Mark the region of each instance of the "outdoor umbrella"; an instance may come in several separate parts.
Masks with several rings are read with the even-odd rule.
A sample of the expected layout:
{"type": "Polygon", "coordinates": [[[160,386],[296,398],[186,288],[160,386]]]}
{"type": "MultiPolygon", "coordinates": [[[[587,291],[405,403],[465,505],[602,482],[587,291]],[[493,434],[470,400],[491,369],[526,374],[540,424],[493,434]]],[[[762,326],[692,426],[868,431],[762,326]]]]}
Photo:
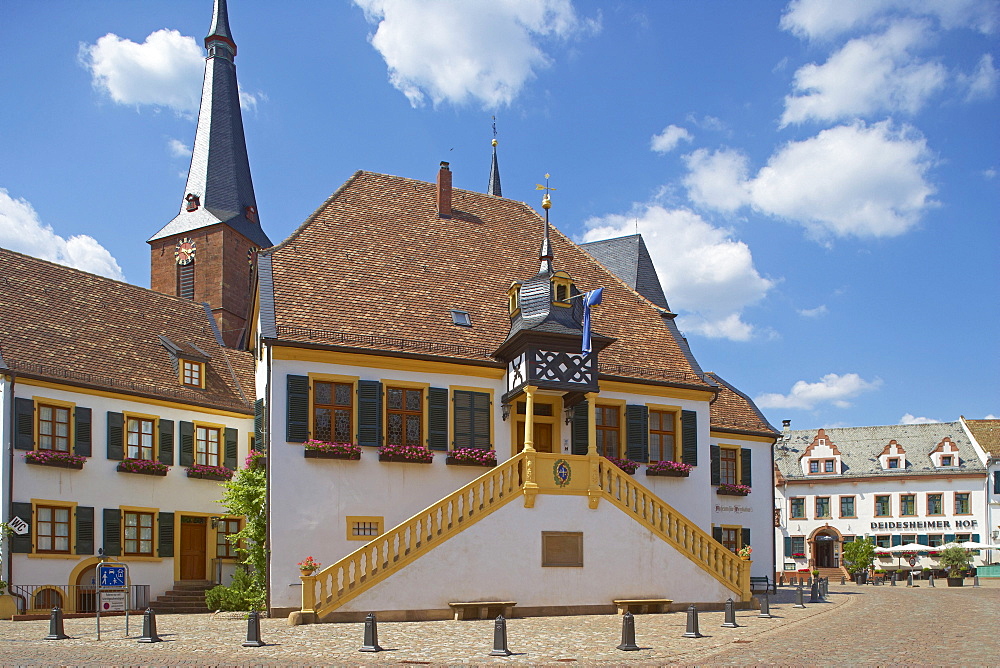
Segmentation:
{"type": "MultiPolygon", "coordinates": [[[[916,543],[906,543],[884,549],[883,551],[896,555],[899,560],[901,560],[902,555],[906,553],[914,553],[922,551],[926,552],[930,549],[929,546],[916,543]]],[[[897,566],[901,568],[901,561],[899,561],[897,566]]]]}

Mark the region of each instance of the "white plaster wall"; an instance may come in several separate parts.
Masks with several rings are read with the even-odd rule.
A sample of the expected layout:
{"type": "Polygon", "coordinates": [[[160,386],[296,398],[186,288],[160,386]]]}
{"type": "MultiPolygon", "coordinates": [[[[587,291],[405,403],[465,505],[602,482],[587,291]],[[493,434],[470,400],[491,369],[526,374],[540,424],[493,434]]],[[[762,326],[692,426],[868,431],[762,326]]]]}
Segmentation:
{"type": "MultiPolygon", "coordinates": [[[[217,481],[187,478],[186,469],[178,464],[180,447],[176,430],[178,421],[205,422],[239,429],[238,463],[242,468],[248,445],[248,435],[253,429],[253,417],[231,417],[145,403],[140,400],[124,400],[18,383],[15,392],[18,397],[42,397],[72,402],[78,406],[92,408],[92,455],[80,471],[26,464],[22,456],[25,450],[14,450],[13,501],[53,500],[95,507],[95,551],[103,545],[103,509],[133,506],[154,509],[158,512],[226,514],[219,501],[224,490],[217,481]],[[109,411],[155,415],[175,422],[174,464],[165,477],[116,472],[118,461],[107,459],[107,415],[109,411]]],[[[35,557],[16,553],[13,557],[13,582],[23,584],[76,584],[67,581],[76,564],[94,555],[69,555],[65,557],[35,557]]],[[[139,560],[117,557],[130,564],[132,583],[150,584],[152,598],[170,588],[174,580],[174,558],[139,560]]],[[[207,548],[209,558],[215,557],[214,532],[208,527],[207,548]]],[[[175,554],[179,547],[180,533],[175,532],[175,554]]]]}
{"type": "Polygon", "coordinates": [[[676,601],[722,601],[735,594],[605,499],[596,510],[588,508],[586,496],[538,495],[534,509],[525,509],[521,498],[515,500],[434,549],[399,572],[350,601],[339,610],[350,611],[424,609],[447,609],[448,601],[513,600],[520,606],[532,606],[612,604],[614,598],[670,598],[676,601]],[[583,568],[541,568],[541,531],[583,531],[584,564],[583,568]]]}
{"type": "Polygon", "coordinates": [[[773,464],[771,444],[758,441],[742,440],[738,437],[721,438],[712,438],[713,445],[721,443],[751,449],[752,492],[745,497],[717,495],[714,487],[710,487],[711,522],[713,526],[724,525],[737,525],[750,529],[752,553],[751,576],[767,576],[773,578],[775,559],[772,477],[773,464]]]}
{"type": "MultiPolygon", "coordinates": [[[[844,535],[864,536],[914,534],[980,534],[981,542],[989,539],[987,511],[987,500],[982,477],[928,478],[914,476],[901,480],[814,480],[807,484],[794,484],[777,487],[775,499],[782,511],[782,527],[777,532],[778,571],[782,570],[784,561],[796,561],[796,568],[806,568],[810,556],[808,542],[806,546],[807,559],[793,559],[784,554],[784,536],[808,536],[815,530],[828,524],[844,535]],[[894,522],[934,522],[946,521],[950,525],[945,528],[872,528],[873,523],[894,522]],[[969,492],[973,514],[958,516],[954,514],[954,492],[969,492]],[[940,516],[927,516],[926,511],[927,493],[942,493],[944,514],[940,516]],[[874,512],[875,495],[886,495],[892,496],[891,517],[875,517],[874,512]],[[900,516],[900,494],[916,494],[916,516],[900,516]],[[815,519],[815,500],[817,496],[831,498],[831,519],[815,519]],[[855,496],[856,518],[840,518],[840,495],[855,496]],[[789,498],[804,497],[806,520],[790,519],[789,498]],[[955,526],[959,522],[975,521],[976,526],[955,526]]],[[[915,567],[936,567],[937,560],[924,556],[919,558],[915,567]]],[[[876,558],[876,567],[897,565],[899,560],[876,558]]],[[[973,564],[982,564],[987,554],[983,551],[973,564]]]]}

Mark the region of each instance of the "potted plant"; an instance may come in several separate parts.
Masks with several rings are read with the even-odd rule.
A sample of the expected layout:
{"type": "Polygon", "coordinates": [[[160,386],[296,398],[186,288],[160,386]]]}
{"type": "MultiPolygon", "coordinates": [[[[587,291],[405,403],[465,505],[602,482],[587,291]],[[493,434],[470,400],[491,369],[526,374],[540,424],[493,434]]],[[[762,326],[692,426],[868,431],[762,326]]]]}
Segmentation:
{"type": "Polygon", "coordinates": [[[416,445],[407,445],[389,444],[381,447],[379,451],[379,462],[431,463],[433,459],[433,453],[427,447],[416,445]]]}
{"type": "Polygon", "coordinates": [[[170,466],[155,460],[135,459],[124,459],[117,465],[116,470],[119,472],[133,473],[156,476],[166,476],[170,466]]]}
{"type": "Polygon", "coordinates": [[[639,464],[638,463],[627,459],[623,459],[615,457],[606,457],[610,462],[625,472],[630,475],[634,474],[638,468],[639,464]]]}
{"type": "Polygon", "coordinates": [[[194,464],[186,469],[188,478],[204,479],[218,481],[225,481],[230,480],[233,476],[233,470],[223,466],[213,466],[201,464],[194,464]]]}
{"type": "Polygon", "coordinates": [[[83,468],[84,464],[88,459],[83,456],[77,455],[67,452],[51,450],[34,450],[24,453],[23,457],[26,463],[31,464],[79,470],[83,468]]]}
{"type": "Polygon", "coordinates": [[[307,576],[311,576],[314,572],[320,568],[321,564],[314,560],[313,556],[308,556],[302,561],[298,562],[298,566],[302,575],[307,576]]]}
{"type": "Polygon", "coordinates": [[[721,483],[717,489],[717,494],[721,495],[740,496],[746,496],[751,492],[751,488],[748,486],[739,484],[721,483]]]}
{"type": "Polygon", "coordinates": [[[688,477],[693,466],[686,463],[671,461],[657,461],[649,464],[646,469],[646,476],[677,477],[688,477]]]}
{"type": "Polygon", "coordinates": [[[971,565],[972,558],[966,549],[958,545],[951,545],[940,551],[939,561],[940,565],[948,572],[947,579],[949,587],[956,586],[963,586],[964,582],[962,575],[967,568],[971,565]]]}
{"type": "Polygon", "coordinates": [[[446,461],[446,465],[471,466],[495,467],[497,463],[496,455],[496,451],[480,448],[460,448],[448,454],[446,461]]]}
{"type": "Polygon", "coordinates": [[[737,553],[743,561],[744,560],[749,561],[753,550],[751,546],[747,545],[740,548],[737,553]]]}
{"type": "Polygon", "coordinates": [[[875,557],[875,545],[871,538],[861,538],[845,544],[843,550],[843,561],[853,576],[854,580],[863,583],[867,580],[866,576],[868,571],[874,563],[875,557]]]}
{"type": "Polygon", "coordinates": [[[311,439],[305,442],[304,457],[311,458],[353,460],[360,460],[361,456],[361,446],[353,443],[340,443],[328,442],[311,439]]]}

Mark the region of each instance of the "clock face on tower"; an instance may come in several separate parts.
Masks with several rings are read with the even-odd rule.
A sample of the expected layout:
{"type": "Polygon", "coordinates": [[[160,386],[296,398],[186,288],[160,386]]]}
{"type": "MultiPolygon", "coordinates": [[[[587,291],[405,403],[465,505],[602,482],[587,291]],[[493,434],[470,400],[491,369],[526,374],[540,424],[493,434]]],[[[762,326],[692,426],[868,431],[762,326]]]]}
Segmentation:
{"type": "Polygon", "coordinates": [[[180,240],[175,248],[175,260],[178,265],[189,265],[194,259],[196,248],[196,244],[191,238],[184,238],[180,240]]]}

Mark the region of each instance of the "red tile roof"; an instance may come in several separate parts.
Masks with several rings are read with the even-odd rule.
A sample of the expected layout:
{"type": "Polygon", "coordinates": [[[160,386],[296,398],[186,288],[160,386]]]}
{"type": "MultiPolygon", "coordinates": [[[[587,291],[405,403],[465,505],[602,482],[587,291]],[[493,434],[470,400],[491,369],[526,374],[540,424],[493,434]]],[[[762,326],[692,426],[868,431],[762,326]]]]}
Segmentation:
{"type": "Polygon", "coordinates": [[[253,355],[224,348],[217,340],[204,305],[88,273],[0,248],[0,356],[6,366],[22,376],[245,413],[252,413],[253,391],[253,355]],[[207,354],[205,391],[181,386],[172,356],[159,337],[163,335],[185,350],[195,346],[207,354]]]}
{"type": "Polygon", "coordinates": [[[720,393],[711,405],[711,425],[713,429],[758,435],[777,438],[779,434],[775,428],[771,425],[755,405],[751,399],[713,372],[705,374],[720,385],[720,393]]]}
{"type": "MultiPolygon", "coordinates": [[[[495,365],[491,355],[504,340],[510,328],[506,292],[513,281],[529,278],[538,272],[543,219],[524,203],[465,190],[453,189],[453,217],[443,220],[436,214],[436,185],[422,181],[358,171],[287,239],[272,250],[273,298],[278,339],[287,341],[350,346],[379,351],[408,351],[495,365]],[[450,309],[466,310],[471,316],[472,328],[453,325],[450,309]]],[[[657,308],[554,228],[551,237],[555,268],[567,271],[582,291],[604,286],[603,302],[593,314],[594,331],[619,340],[601,353],[602,371],[609,375],[710,387],[688,361],[657,308]]],[[[552,211],[552,221],[558,221],[558,205],[552,211]]]]}
{"type": "Polygon", "coordinates": [[[965,422],[973,436],[982,448],[993,457],[1000,457],[1000,420],[994,419],[964,419],[965,422]]]}

